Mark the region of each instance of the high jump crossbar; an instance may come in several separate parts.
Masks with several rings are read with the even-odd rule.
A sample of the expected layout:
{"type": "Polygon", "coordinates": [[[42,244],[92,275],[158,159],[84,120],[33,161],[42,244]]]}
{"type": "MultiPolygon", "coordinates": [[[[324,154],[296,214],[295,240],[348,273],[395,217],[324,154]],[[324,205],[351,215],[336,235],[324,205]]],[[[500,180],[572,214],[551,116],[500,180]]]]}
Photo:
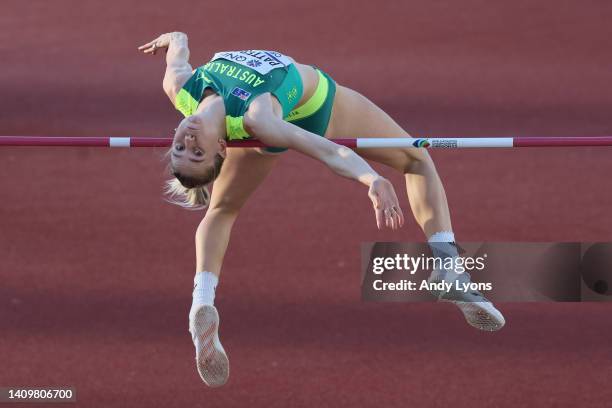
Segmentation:
{"type": "MultiPolygon", "coordinates": [[[[612,136],[555,137],[527,137],[491,137],[475,138],[469,137],[463,138],[453,137],[419,138],[367,138],[345,139],[332,139],[336,144],[354,148],[479,148],[545,147],[568,147],[612,146],[612,136]]],[[[172,143],[172,138],[135,137],[57,137],[35,136],[0,136],[0,146],[50,146],[85,147],[170,147],[172,143]]],[[[261,142],[256,140],[228,141],[228,147],[268,147],[261,142]]]]}

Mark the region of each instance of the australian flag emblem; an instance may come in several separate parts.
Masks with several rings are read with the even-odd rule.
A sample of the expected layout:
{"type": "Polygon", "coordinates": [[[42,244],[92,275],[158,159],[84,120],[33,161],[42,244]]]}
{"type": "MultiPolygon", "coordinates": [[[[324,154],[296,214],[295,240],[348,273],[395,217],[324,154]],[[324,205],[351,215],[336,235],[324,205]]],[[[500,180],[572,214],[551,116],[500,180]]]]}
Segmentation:
{"type": "Polygon", "coordinates": [[[244,101],[248,100],[248,99],[251,95],[251,93],[244,90],[238,87],[236,87],[232,90],[231,94],[236,97],[244,101]]]}

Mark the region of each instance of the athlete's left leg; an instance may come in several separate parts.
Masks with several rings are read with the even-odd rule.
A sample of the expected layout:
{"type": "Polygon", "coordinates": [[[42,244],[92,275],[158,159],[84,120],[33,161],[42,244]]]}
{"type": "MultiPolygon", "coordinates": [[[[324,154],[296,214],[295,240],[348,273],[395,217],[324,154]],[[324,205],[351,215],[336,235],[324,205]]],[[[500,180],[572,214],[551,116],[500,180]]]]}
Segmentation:
{"type": "MultiPolygon", "coordinates": [[[[366,159],[387,165],[404,174],[405,178],[408,197],[414,217],[429,239],[435,233],[452,230],[450,215],[445,191],[434,164],[426,149],[392,148],[379,148],[377,149],[356,149],[357,153],[366,159]]],[[[371,138],[378,138],[409,137],[408,133],[404,130],[388,115],[381,109],[362,95],[348,88],[338,85],[336,95],[328,129],[325,136],[329,139],[358,137],[371,138]]]]}
{"type": "MultiPolygon", "coordinates": [[[[425,149],[403,148],[381,148],[379,149],[356,149],[357,153],[364,158],[387,165],[404,174],[409,201],[415,218],[430,242],[434,256],[458,256],[456,249],[447,200],[444,188],[431,158],[425,149]]],[[[409,137],[408,133],[401,128],[389,115],[361,94],[345,87],[338,86],[326,138],[349,138],[353,137],[378,138],[409,137]]],[[[499,330],[505,323],[503,316],[481,293],[476,291],[467,293],[454,290],[435,293],[440,300],[452,302],[461,310],[469,324],[479,329],[488,331],[499,330]]],[[[469,282],[470,276],[466,273],[458,274],[451,270],[442,270],[431,273],[430,282],[449,281],[469,282]]]]}

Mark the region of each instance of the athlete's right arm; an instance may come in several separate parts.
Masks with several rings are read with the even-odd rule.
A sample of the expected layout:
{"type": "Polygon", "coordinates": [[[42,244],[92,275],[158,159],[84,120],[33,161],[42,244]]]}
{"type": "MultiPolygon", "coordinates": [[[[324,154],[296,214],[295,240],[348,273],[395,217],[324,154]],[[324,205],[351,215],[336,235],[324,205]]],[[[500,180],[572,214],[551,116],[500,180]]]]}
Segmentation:
{"type": "Polygon", "coordinates": [[[289,148],[309,156],[322,162],[338,175],[359,181],[369,188],[368,195],[372,201],[375,211],[376,219],[379,230],[384,225],[393,229],[401,227],[405,221],[398,201],[397,196],[391,183],[372,169],[366,161],[350,149],[344,146],[340,146],[325,138],[310,132],[282,119],[280,105],[269,93],[258,96],[251,104],[244,117],[244,128],[252,136],[271,146],[289,148]]]}
{"type": "Polygon", "coordinates": [[[176,96],[183,86],[192,75],[193,70],[189,62],[189,56],[188,39],[186,34],[179,32],[173,32],[160,35],[159,37],[152,41],[139,47],[139,49],[145,53],[154,55],[160,49],[167,49],[166,58],[167,65],[163,81],[163,89],[174,105],[176,96]]]}

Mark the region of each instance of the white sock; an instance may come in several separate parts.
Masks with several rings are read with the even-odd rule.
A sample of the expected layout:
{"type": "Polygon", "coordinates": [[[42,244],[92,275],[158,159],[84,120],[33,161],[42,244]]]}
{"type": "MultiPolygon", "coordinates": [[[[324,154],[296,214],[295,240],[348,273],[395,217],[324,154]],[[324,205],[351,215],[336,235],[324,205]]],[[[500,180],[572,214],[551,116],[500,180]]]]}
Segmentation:
{"type": "MultiPolygon", "coordinates": [[[[440,231],[431,235],[428,240],[428,243],[434,257],[445,259],[449,257],[455,258],[459,255],[455,243],[455,239],[453,231],[440,231]]],[[[436,282],[448,280],[453,281],[458,278],[454,271],[443,269],[434,269],[431,274],[428,280],[431,282],[436,282]]]]}
{"type": "Polygon", "coordinates": [[[192,309],[202,305],[214,305],[215,292],[218,281],[218,277],[210,272],[204,271],[202,272],[196,272],[194,279],[194,283],[192,309]]]}
{"type": "Polygon", "coordinates": [[[453,232],[451,231],[440,231],[433,234],[429,237],[428,242],[440,243],[447,242],[445,243],[455,242],[455,237],[453,232]]]}
{"type": "Polygon", "coordinates": [[[438,258],[456,257],[459,255],[457,248],[455,244],[455,239],[453,231],[441,231],[433,234],[429,237],[428,242],[434,256],[438,258]]]}

